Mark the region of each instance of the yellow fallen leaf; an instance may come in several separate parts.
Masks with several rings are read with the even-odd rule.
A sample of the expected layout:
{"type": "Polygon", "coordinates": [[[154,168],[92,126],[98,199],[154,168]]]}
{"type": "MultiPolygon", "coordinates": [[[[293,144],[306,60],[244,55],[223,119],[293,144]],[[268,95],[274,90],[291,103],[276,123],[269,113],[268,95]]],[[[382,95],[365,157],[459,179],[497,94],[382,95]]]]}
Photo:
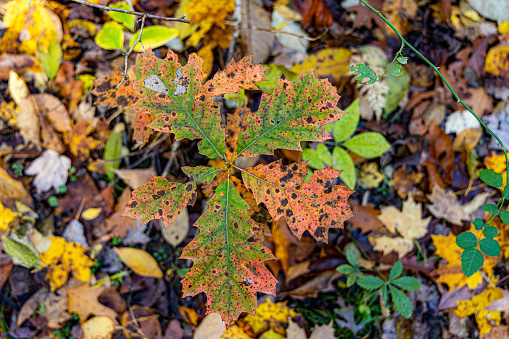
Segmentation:
{"type": "Polygon", "coordinates": [[[84,252],[87,249],[78,243],[71,242],[67,242],[64,238],[55,236],[51,238],[51,247],[45,252],[40,254],[40,260],[45,264],[49,266],[46,277],[50,284],[51,291],[54,291],[65,284],[67,281],[69,273],[72,273],[75,278],[84,282],[88,283],[91,275],[91,268],[94,263],[84,252]]]}
{"type": "Polygon", "coordinates": [[[28,194],[21,182],[14,179],[2,168],[0,168],[0,195],[9,198],[20,200],[26,197],[28,194]]]}
{"type": "Polygon", "coordinates": [[[23,100],[29,95],[29,91],[27,86],[25,82],[16,72],[10,71],[9,73],[8,86],[10,94],[17,106],[19,106],[23,100]]]}
{"type": "Polygon", "coordinates": [[[278,333],[285,334],[285,326],[288,322],[288,318],[294,318],[298,315],[294,310],[288,307],[285,302],[273,303],[268,298],[264,303],[260,304],[254,315],[248,314],[244,319],[245,323],[249,324],[256,336],[270,329],[274,329],[278,333]]]}
{"type": "Polygon", "coordinates": [[[15,218],[18,214],[19,213],[14,212],[8,208],[4,207],[1,202],[0,205],[0,232],[2,232],[6,231],[9,225],[15,218]]]}
{"type": "Polygon", "coordinates": [[[111,339],[115,330],[113,321],[107,316],[97,316],[81,324],[81,327],[83,331],[83,339],[111,339]]]}
{"type": "Polygon", "coordinates": [[[158,264],[156,260],[148,253],[140,249],[132,248],[124,247],[126,248],[114,248],[115,252],[117,253],[124,264],[130,268],[137,274],[143,276],[158,278],[163,278],[163,273],[158,264]]]}
{"type": "Polygon", "coordinates": [[[509,33],[509,21],[507,21],[500,23],[498,26],[498,30],[500,34],[505,34],[509,33]]]}
{"type": "Polygon", "coordinates": [[[364,163],[361,167],[359,174],[359,180],[362,186],[366,188],[377,188],[384,179],[384,175],[378,170],[378,165],[374,162],[370,163],[364,163]]]}
{"type": "Polygon", "coordinates": [[[315,54],[309,56],[303,60],[302,64],[297,64],[292,67],[292,72],[299,73],[313,68],[315,76],[322,78],[327,78],[333,82],[337,82],[349,72],[347,68],[350,64],[349,59],[353,52],[345,48],[326,48],[315,54]]]}
{"type": "MultiPolygon", "coordinates": [[[[431,236],[434,245],[436,249],[434,253],[447,261],[447,263],[441,262],[439,266],[433,273],[436,278],[436,282],[445,284],[449,286],[450,290],[456,290],[466,285],[472,289],[476,288],[483,280],[481,271],[476,272],[471,276],[467,278],[464,274],[461,267],[461,255],[463,251],[456,243],[456,236],[451,233],[448,236],[436,235],[431,236]]],[[[497,279],[493,274],[494,268],[499,258],[494,257],[484,256],[484,264],[482,268],[494,283],[496,283],[497,279]]],[[[479,238],[482,231],[477,231],[472,223],[469,231],[473,233],[479,238]]]]}
{"type": "Polygon", "coordinates": [[[482,136],[483,132],[482,128],[471,128],[463,131],[458,135],[456,137],[453,141],[452,147],[454,152],[459,152],[463,151],[467,149],[473,149],[479,142],[482,136]]]}
{"type": "Polygon", "coordinates": [[[501,316],[501,311],[491,311],[484,309],[494,301],[503,298],[503,294],[500,288],[487,288],[485,291],[469,300],[457,300],[457,309],[453,312],[461,318],[474,314],[476,321],[479,328],[481,337],[490,332],[492,324],[497,326],[500,324],[501,316]]]}
{"type": "Polygon", "coordinates": [[[92,220],[98,217],[102,210],[101,208],[89,208],[82,212],[81,217],[82,218],[85,220],[92,220]]]}
{"type": "Polygon", "coordinates": [[[497,173],[501,174],[503,179],[503,183],[502,187],[505,187],[507,183],[507,172],[505,156],[503,154],[497,155],[496,151],[492,151],[491,155],[485,158],[484,163],[485,167],[497,173]]]}
{"type": "Polygon", "coordinates": [[[499,44],[491,48],[486,55],[485,64],[484,68],[486,72],[496,76],[501,76],[501,74],[509,71],[509,46],[499,44]]]}

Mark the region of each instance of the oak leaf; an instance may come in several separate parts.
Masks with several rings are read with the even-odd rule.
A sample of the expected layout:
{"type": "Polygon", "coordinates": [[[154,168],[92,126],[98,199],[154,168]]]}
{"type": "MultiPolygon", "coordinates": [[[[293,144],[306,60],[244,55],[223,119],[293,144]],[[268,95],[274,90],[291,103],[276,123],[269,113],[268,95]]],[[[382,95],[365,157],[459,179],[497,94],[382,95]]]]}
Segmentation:
{"type": "Polygon", "coordinates": [[[313,175],[307,182],[302,182],[307,174],[307,161],[285,166],[280,159],[268,165],[261,164],[253,168],[249,168],[242,172],[242,176],[246,186],[252,190],[258,204],[264,203],[275,221],[285,217],[293,234],[300,239],[306,230],[318,241],[328,242],[328,228],[343,228],[343,222],[353,215],[347,201],[348,197],[354,192],[344,186],[331,185],[333,181],[338,177],[340,172],[330,167],[315,171],[313,175]]]}
{"type": "Polygon", "coordinates": [[[33,161],[25,171],[25,174],[30,175],[35,175],[34,184],[38,193],[46,192],[52,188],[56,190],[61,186],[66,184],[68,176],[68,172],[71,167],[71,161],[68,157],[59,155],[60,154],[50,149],[45,151],[42,155],[33,161]]]}
{"type": "Polygon", "coordinates": [[[68,290],[69,312],[70,313],[76,312],[78,314],[80,321],[86,321],[90,315],[101,316],[106,316],[117,323],[116,319],[117,313],[112,309],[100,303],[98,299],[101,294],[108,288],[104,285],[91,287],[88,283],[68,290]]]}
{"type": "Polygon", "coordinates": [[[410,194],[408,198],[403,204],[402,211],[399,211],[395,206],[390,206],[381,208],[381,215],[377,217],[385,226],[388,231],[394,235],[398,234],[401,236],[396,236],[390,237],[385,235],[375,238],[370,236],[369,240],[374,244],[374,249],[378,251],[382,251],[385,255],[393,251],[397,252],[400,259],[414,249],[414,241],[415,241],[425,236],[428,230],[427,227],[432,217],[422,219],[422,211],[421,204],[414,202],[413,198],[410,194]]]}

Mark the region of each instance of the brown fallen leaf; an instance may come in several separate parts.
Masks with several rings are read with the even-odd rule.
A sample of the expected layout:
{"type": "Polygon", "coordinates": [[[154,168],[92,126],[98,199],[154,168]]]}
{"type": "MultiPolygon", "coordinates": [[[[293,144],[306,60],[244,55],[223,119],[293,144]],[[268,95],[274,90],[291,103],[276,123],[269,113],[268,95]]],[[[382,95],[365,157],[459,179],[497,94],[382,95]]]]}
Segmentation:
{"type": "Polygon", "coordinates": [[[311,280],[303,284],[297,288],[291,291],[280,293],[281,297],[287,296],[291,296],[295,298],[308,297],[317,298],[320,292],[329,292],[336,289],[332,283],[335,279],[339,278],[342,274],[336,271],[331,272],[325,272],[317,276],[311,280]]]}
{"type": "Polygon", "coordinates": [[[79,102],[82,96],[82,90],[84,85],[83,81],[74,79],[74,64],[67,60],[62,63],[54,81],[59,87],[61,92],[65,99],[67,108],[69,112],[73,112],[74,109],[79,102]]]}
{"type": "Polygon", "coordinates": [[[129,310],[123,313],[121,317],[121,324],[124,329],[125,327],[124,333],[127,337],[131,337],[132,333],[137,333],[138,331],[142,333],[144,337],[149,338],[158,338],[162,335],[162,331],[160,323],[158,317],[155,313],[153,309],[147,306],[135,305],[129,310]]]}
{"type": "Polygon", "coordinates": [[[153,167],[145,169],[123,169],[115,170],[115,172],[119,178],[123,180],[131,189],[135,189],[149,182],[150,182],[152,176],[156,176],[157,175],[153,167]]]}
{"type": "Polygon", "coordinates": [[[477,195],[469,202],[463,205],[460,205],[458,198],[453,192],[446,190],[436,184],[433,188],[432,194],[428,194],[427,197],[432,204],[428,204],[427,208],[435,217],[444,219],[449,222],[456,225],[462,225],[462,221],[471,221],[470,215],[481,207],[489,196],[491,196],[491,193],[485,192],[477,195]]]}
{"type": "Polygon", "coordinates": [[[84,284],[68,290],[68,298],[69,306],[68,308],[70,313],[76,312],[78,314],[80,321],[86,321],[90,315],[101,316],[107,316],[117,324],[116,318],[117,314],[115,311],[99,302],[98,297],[108,288],[105,286],[96,286],[92,287],[87,284],[84,284]]]}
{"type": "Polygon", "coordinates": [[[25,69],[34,66],[37,60],[32,56],[24,54],[10,54],[4,53],[0,55],[0,80],[8,80],[10,71],[14,71],[15,73],[19,73],[25,69]]]}
{"type": "Polygon", "coordinates": [[[36,94],[31,96],[35,105],[36,110],[39,117],[47,117],[47,118],[58,132],[69,132],[72,130],[71,126],[71,122],[69,114],[67,110],[60,100],[54,96],[47,94],[36,94]]]}
{"type": "Polygon", "coordinates": [[[361,229],[362,234],[367,232],[376,230],[382,227],[383,223],[376,217],[382,213],[371,206],[366,206],[351,204],[354,216],[348,220],[352,225],[355,228],[361,229]]]}
{"type": "Polygon", "coordinates": [[[133,230],[137,228],[138,220],[127,217],[123,217],[122,214],[124,213],[127,204],[131,198],[132,194],[131,190],[127,187],[122,193],[118,199],[117,207],[115,207],[115,211],[111,216],[106,219],[106,227],[107,231],[111,233],[117,237],[124,238],[126,235],[129,228],[133,230]]]}
{"type": "Polygon", "coordinates": [[[26,97],[28,98],[23,99],[21,103],[19,113],[17,119],[17,127],[20,131],[20,134],[24,140],[25,144],[31,143],[38,148],[40,148],[40,133],[39,120],[36,111],[35,105],[31,97],[26,97]]]}
{"type": "Polygon", "coordinates": [[[444,181],[447,183],[450,183],[452,179],[452,171],[454,167],[454,154],[452,146],[452,141],[448,134],[446,134],[436,123],[431,123],[429,128],[429,132],[426,138],[429,144],[429,152],[430,156],[434,161],[437,166],[442,169],[444,181]]]}
{"type": "Polygon", "coordinates": [[[390,180],[390,182],[397,191],[398,196],[403,199],[406,199],[409,193],[411,193],[416,185],[420,184],[425,175],[424,173],[420,173],[416,172],[407,173],[406,166],[405,164],[399,168],[393,173],[393,179],[390,180]]]}

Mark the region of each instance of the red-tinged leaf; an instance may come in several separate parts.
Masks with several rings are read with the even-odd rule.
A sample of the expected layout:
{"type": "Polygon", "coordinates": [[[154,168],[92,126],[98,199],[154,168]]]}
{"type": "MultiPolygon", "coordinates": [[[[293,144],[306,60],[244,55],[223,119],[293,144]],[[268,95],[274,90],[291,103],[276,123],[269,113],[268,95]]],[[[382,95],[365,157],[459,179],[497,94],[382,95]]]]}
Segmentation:
{"type": "Polygon", "coordinates": [[[185,67],[181,65],[176,54],[169,50],[167,57],[163,59],[158,59],[150,49],[146,54],[141,54],[137,62],[138,70],[137,80],[134,84],[135,91],[139,95],[139,99],[134,106],[139,112],[157,115],[157,119],[149,126],[158,131],[173,133],[178,141],[185,138],[194,139],[202,139],[198,145],[200,153],[211,158],[223,157],[225,152],[224,131],[221,127],[221,118],[220,111],[213,99],[213,95],[203,90],[202,81],[202,69],[203,59],[192,53],[185,67]]]}
{"type": "Polygon", "coordinates": [[[242,132],[238,141],[238,155],[251,157],[261,154],[272,154],[275,149],[280,148],[301,151],[300,141],[323,141],[330,138],[330,134],[326,130],[324,126],[328,123],[338,120],[344,112],[337,107],[339,96],[335,88],[326,80],[319,80],[315,78],[312,69],[301,73],[293,82],[279,79],[272,95],[262,94],[260,106],[256,113],[251,113],[247,118],[246,124],[249,128],[242,132]]]}
{"type": "Polygon", "coordinates": [[[261,244],[246,241],[253,236],[251,229],[257,225],[247,214],[249,207],[232,185],[230,181],[226,179],[215,191],[215,195],[206,203],[210,206],[205,213],[198,219],[196,226],[200,228],[200,233],[184,250],[180,259],[191,259],[194,264],[182,281],[184,296],[193,296],[203,291],[207,296],[207,313],[219,313],[226,324],[233,323],[242,312],[254,313],[257,306],[256,292],[275,294],[276,279],[264,265],[264,261],[275,259],[268,249],[261,244]]]}
{"type": "Polygon", "coordinates": [[[211,181],[219,171],[221,169],[216,168],[200,167],[184,167],[183,170],[190,177],[188,182],[184,184],[169,182],[165,177],[152,177],[150,182],[140,187],[133,191],[131,200],[129,202],[123,215],[137,219],[143,224],[153,219],[162,219],[166,227],[174,220],[187,205],[193,205],[196,198],[196,183],[199,181],[205,183],[211,181]]]}
{"type": "Polygon", "coordinates": [[[255,83],[265,81],[264,75],[268,67],[264,67],[258,64],[254,65],[252,63],[252,55],[245,57],[238,62],[231,61],[225,69],[216,73],[213,78],[206,83],[205,86],[210,93],[215,96],[219,96],[228,93],[238,93],[240,89],[253,90],[259,90],[255,83]]]}
{"type": "Polygon", "coordinates": [[[354,215],[346,199],[355,191],[349,189],[345,186],[332,185],[333,180],[338,177],[340,172],[330,167],[315,171],[313,175],[307,182],[302,182],[307,173],[306,166],[308,162],[300,162],[285,166],[280,160],[266,165],[261,164],[253,168],[246,169],[242,174],[245,185],[252,190],[258,204],[264,203],[275,221],[285,217],[291,230],[296,237],[300,239],[303,233],[307,230],[318,241],[328,242],[328,228],[339,228],[343,226],[343,222],[354,215]]]}
{"type": "Polygon", "coordinates": [[[138,147],[141,148],[148,142],[151,135],[153,133],[151,127],[150,129],[149,124],[153,122],[156,116],[150,114],[142,113],[138,113],[135,121],[133,125],[133,139],[138,147]]]}
{"type": "Polygon", "coordinates": [[[136,95],[132,85],[125,82],[117,89],[117,87],[120,83],[122,81],[123,75],[116,67],[113,74],[94,80],[94,89],[90,92],[97,96],[96,105],[109,104],[109,108],[114,108],[120,106],[125,106],[129,105],[135,101],[136,95]]]}

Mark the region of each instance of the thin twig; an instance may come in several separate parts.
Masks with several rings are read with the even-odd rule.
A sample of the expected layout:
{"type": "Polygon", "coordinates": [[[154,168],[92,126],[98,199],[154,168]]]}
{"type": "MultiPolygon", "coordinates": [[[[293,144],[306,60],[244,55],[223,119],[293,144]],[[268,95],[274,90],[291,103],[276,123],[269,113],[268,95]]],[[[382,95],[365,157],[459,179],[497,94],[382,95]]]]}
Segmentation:
{"type": "Polygon", "coordinates": [[[183,18],[166,17],[149,14],[140,12],[127,10],[105,6],[97,4],[91,3],[85,0],[70,0],[74,2],[75,2],[96,8],[108,11],[112,11],[135,15],[142,17],[145,16],[150,19],[156,19],[164,21],[176,21],[190,24],[190,21],[183,18]]]}
{"type": "Polygon", "coordinates": [[[248,29],[261,31],[280,34],[284,34],[297,37],[303,39],[310,41],[316,41],[320,39],[326,34],[327,34],[329,30],[327,28],[318,36],[314,38],[310,38],[299,34],[288,32],[272,29],[268,29],[250,25],[238,24],[237,23],[233,21],[226,20],[225,19],[224,24],[237,27],[240,29],[248,29]]]}
{"type": "Polygon", "coordinates": [[[175,140],[173,143],[171,150],[171,154],[169,159],[161,175],[162,177],[166,177],[167,176],[175,158],[175,154],[180,145],[180,141],[175,140]]]}
{"type": "Polygon", "coordinates": [[[235,0],[235,9],[233,14],[234,22],[236,23],[232,36],[229,47],[226,61],[226,65],[233,59],[233,55],[235,50],[235,48],[240,32],[239,26],[241,22],[242,18],[241,6],[242,2],[241,0],[235,0]]]}

